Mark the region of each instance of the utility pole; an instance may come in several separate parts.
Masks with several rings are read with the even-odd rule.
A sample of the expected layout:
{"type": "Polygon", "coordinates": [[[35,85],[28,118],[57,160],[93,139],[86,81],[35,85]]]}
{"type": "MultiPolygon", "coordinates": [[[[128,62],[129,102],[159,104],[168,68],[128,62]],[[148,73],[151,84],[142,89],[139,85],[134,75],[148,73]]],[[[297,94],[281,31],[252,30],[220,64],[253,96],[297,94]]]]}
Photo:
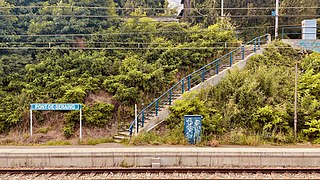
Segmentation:
{"type": "Polygon", "coordinates": [[[279,16],[278,18],[279,14],[279,0],[276,0],[276,7],[275,22],[275,39],[279,38],[278,37],[278,27],[279,25],[278,20],[279,16]]]}
{"type": "Polygon", "coordinates": [[[294,136],[296,139],[297,135],[297,100],[298,92],[297,94],[298,78],[298,63],[296,59],[295,70],[295,83],[294,98],[294,136]]]}
{"type": "Polygon", "coordinates": [[[221,0],[221,15],[223,18],[224,14],[224,0],[221,0]]]}

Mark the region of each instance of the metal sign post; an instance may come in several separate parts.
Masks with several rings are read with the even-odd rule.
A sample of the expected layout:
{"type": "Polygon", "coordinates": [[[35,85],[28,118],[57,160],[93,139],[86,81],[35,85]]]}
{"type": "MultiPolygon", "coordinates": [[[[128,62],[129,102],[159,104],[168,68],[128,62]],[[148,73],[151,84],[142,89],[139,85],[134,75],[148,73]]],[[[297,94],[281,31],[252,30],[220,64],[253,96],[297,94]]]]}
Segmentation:
{"type": "Polygon", "coordinates": [[[82,105],[80,104],[51,104],[39,103],[37,104],[30,104],[30,134],[31,138],[33,134],[32,125],[33,122],[32,117],[32,111],[35,110],[56,110],[65,111],[76,110],[80,110],[80,134],[79,136],[81,142],[82,138],[82,105]]]}
{"type": "Polygon", "coordinates": [[[80,108],[80,136],[79,137],[81,142],[82,140],[82,108],[80,108]]]}
{"type": "Polygon", "coordinates": [[[32,118],[32,109],[30,109],[30,136],[32,137],[33,134],[32,129],[32,121],[33,123],[32,118]]]}
{"type": "Polygon", "coordinates": [[[221,17],[225,16],[224,15],[224,0],[221,0],[221,17]]]}
{"type": "Polygon", "coordinates": [[[276,12],[275,17],[275,39],[279,38],[278,37],[278,31],[279,21],[278,23],[279,15],[279,0],[276,0],[276,9],[275,14],[276,12]]]}

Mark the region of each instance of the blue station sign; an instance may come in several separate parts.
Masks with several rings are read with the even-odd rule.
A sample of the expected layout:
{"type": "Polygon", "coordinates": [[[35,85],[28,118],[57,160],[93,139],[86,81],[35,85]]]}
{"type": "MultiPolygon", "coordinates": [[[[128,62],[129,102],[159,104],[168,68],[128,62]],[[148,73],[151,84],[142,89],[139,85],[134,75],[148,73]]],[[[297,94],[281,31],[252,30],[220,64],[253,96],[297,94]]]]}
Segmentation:
{"type": "Polygon", "coordinates": [[[38,103],[36,104],[30,104],[30,105],[31,110],[80,110],[81,108],[81,104],[50,104],[42,103],[38,103]]]}

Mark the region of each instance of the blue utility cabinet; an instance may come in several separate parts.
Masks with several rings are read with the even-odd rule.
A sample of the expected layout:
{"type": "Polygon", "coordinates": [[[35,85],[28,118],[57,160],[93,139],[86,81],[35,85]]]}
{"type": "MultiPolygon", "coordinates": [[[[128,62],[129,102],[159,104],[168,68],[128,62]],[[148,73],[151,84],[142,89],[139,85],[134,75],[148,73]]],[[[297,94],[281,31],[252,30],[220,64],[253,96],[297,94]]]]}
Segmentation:
{"type": "Polygon", "coordinates": [[[200,115],[185,115],[184,118],[184,134],[185,136],[188,140],[190,144],[195,144],[201,141],[201,137],[202,121],[202,116],[200,115]]]}

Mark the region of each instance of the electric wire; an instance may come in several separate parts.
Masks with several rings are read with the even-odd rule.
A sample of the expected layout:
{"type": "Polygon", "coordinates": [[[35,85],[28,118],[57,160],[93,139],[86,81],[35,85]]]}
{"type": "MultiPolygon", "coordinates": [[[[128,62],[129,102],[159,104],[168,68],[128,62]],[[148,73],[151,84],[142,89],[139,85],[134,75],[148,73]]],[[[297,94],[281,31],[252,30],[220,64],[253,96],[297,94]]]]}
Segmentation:
{"type": "MultiPolygon", "coordinates": [[[[168,48],[162,47],[150,48],[146,47],[138,48],[139,47],[134,48],[112,47],[81,47],[83,48],[77,47],[0,47],[0,50],[167,50],[171,49],[182,50],[226,50],[231,49],[231,50],[239,48],[239,46],[235,47],[180,47],[182,48],[178,47],[171,48],[173,47],[168,48]]],[[[293,47],[282,46],[279,46],[275,47],[263,47],[263,49],[292,49],[293,47]]],[[[315,47],[313,48],[317,48],[319,47],[315,47]]]]}
{"type": "MultiPolygon", "coordinates": [[[[105,15],[107,16],[99,15],[74,15],[70,14],[64,15],[52,15],[24,14],[12,15],[2,14],[0,17],[39,17],[44,18],[48,17],[55,18],[53,17],[60,18],[58,17],[65,18],[130,18],[144,18],[142,17],[151,18],[175,18],[179,17],[175,15],[174,16],[170,15],[171,16],[162,16],[152,15],[146,16],[142,15],[140,16],[120,15],[121,16],[115,15],[105,15]]],[[[187,16],[183,16],[183,18],[201,18],[205,17],[216,18],[222,17],[233,18],[274,18],[274,16],[272,15],[228,15],[224,16],[216,15],[206,15],[202,16],[190,15],[185,15],[187,16]]],[[[320,15],[280,15],[277,17],[281,18],[296,17],[311,17],[315,18],[320,17],[320,15]]]]}
{"type": "MultiPolygon", "coordinates": [[[[83,9],[102,9],[121,10],[164,10],[171,9],[168,7],[157,7],[159,8],[153,7],[107,7],[87,6],[72,6],[74,5],[66,6],[59,6],[54,5],[48,6],[16,6],[13,5],[9,6],[1,6],[0,9],[23,9],[42,8],[68,8],[72,9],[76,8],[83,9]]],[[[249,9],[256,10],[266,10],[275,9],[275,7],[236,7],[232,8],[224,7],[224,10],[245,10],[249,9]]],[[[319,9],[320,7],[314,6],[299,6],[295,7],[279,7],[279,9],[319,9]]],[[[200,9],[207,10],[220,10],[220,7],[215,7],[217,8],[202,8],[200,9]]],[[[183,9],[190,10],[195,10],[200,8],[185,8],[183,9]]]]}

